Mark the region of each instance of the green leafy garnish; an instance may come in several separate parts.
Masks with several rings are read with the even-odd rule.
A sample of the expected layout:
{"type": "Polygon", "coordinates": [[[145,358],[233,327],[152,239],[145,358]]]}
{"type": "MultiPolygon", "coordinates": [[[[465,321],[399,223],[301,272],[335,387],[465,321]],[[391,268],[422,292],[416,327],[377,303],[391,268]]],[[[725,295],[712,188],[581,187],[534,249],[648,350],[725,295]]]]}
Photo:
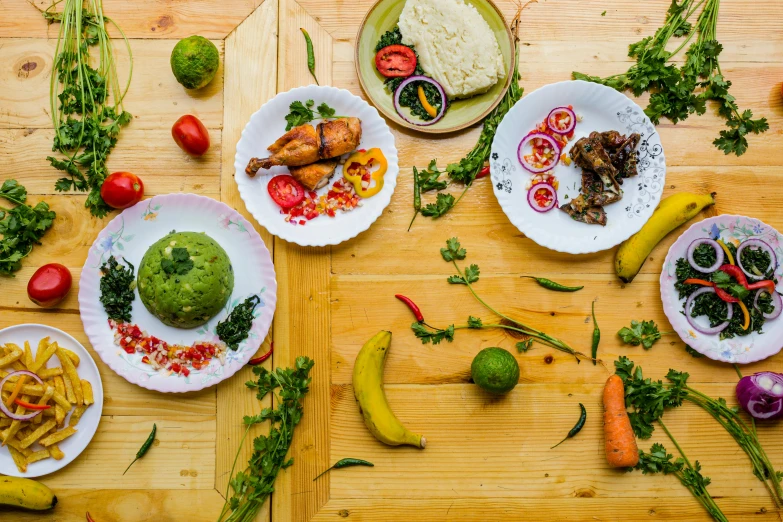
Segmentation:
{"type": "Polygon", "coordinates": [[[421,214],[424,216],[436,218],[440,217],[449,211],[455,204],[455,199],[452,194],[438,193],[436,198],[436,202],[427,204],[421,210],[421,214]]]}
{"type": "Polygon", "coordinates": [[[284,117],[287,123],[285,131],[288,131],[295,127],[308,123],[316,119],[316,113],[319,119],[327,119],[335,117],[335,110],[323,101],[314,112],[313,108],[315,104],[314,100],[307,100],[306,102],[296,101],[292,102],[289,107],[290,113],[284,117]]]}
{"type": "Polygon", "coordinates": [[[523,353],[528,351],[532,348],[533,338],[522,341],[516,343],[516,347],[519,353],[523,353]]]}
{"type": "Polygon", "coordinates": [[[53,224],[56,215],[45,202],[39,202],[33,207],[26,204],[27,190],[15,180],[11,179],[5,181],[0,189],[0,196],[17,205],[9,210],[0,209],[0,234],[2,238],[0,242],[0,275],[11,276],[17,271],[21,269],[21,261],[30,254],[33,249],[34,245],[41,245],[40,240],[53,224]]]}
{"type": "Polygon", "coordinates": [[[452,342],[454,338],[454,333],[455,327],[453,324],[448,326],[446,329],[438,329],[430,330],[424,325],[415,321],[411,326],[411,327],[416,337],[422,341],[422,344],[432,343],[433,344],[438,344],[445,339],[449,342],[452,342]]]}
{"type": "Polygon", "coordinates": [[[640,321],[632,320],[630,328],[624,327],[617,332],[624,343],[634,346],[642,345],[645,349],[649,349],[664,335],[660,333],[657,326],[654,321],[640,321]]]}
{"type": "Polygon", "coordinates": [[[450,262],[457,260],[464,260],[467,254],[466,249],[462,248],[458,238],[452,237],[446,241],[447,248],[441,248],[440,251],[441,255],[445,261],[450,262]]]}
{"type": "Polygon", "coordinates": [[[436,165],[436,159],[432,159],[426,169],[417,170],[414,166],[414,174],[418,176],[418,181],[421,192],[426,192],[434,190],[442,190],[446,188],[448,184],[447,180],[442,182],[439,178],[442,173],[438,169],[436,165]]]}
{"type": "Polygon", "coordinates": [[[134,275],[134,266],[123,258],[128,267],[119,264],[114,257],[110,257],[101,267],[102,276],[100,281],[101,301],[109,318],[119,322],[130,322],[136,282],[134,275]]]}
{"type": "Polygon", "coordinates": [[[375,49],[375,53],[388,46],[393,45],[402,45],[402,36],[399,27],[395,26],[393,29],[388,31],[383,34],[377,43],[375,49]]]}
{"type": "Polygon", "coordinates": [[[472,316],[469,316],[467,323],[468,327],[477,329],[482,328],[483,324],[482,320],[480,318],[472,316]]]}
{"type": "Polygon", "coordinates": [[[219,338],[226,344],[229,349],[236,351],[240,343],[248,337],[254,318],[254,311],[256,307],[261,301],[260,297],[256,295],[252,295],[233,309],[225,321],[219,321],[215,331],[219,338]]]}
{"type": "Polygon", "coordinates": [[[194,266],[194,264],[187,249],[188,248],[176,247],[171,251],[172,259],[162,258],[161,263],[161,268],[167,275],[186,275],[194,266]]]}
{"type": "Polygon", "coordinates": [[[16,204],[24,204],[27,197],[27,191],[25,187],[21,185],[14,179],[7,179],[0,188],[0,196],[16,204]]]}

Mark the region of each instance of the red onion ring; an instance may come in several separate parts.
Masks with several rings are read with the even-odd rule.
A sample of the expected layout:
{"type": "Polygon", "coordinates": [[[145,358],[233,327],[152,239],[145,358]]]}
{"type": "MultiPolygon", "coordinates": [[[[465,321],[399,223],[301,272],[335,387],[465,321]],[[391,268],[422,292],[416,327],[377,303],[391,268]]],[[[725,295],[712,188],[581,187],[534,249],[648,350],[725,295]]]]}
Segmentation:
{"type": "MultiPolygon", "coordinates": [[[[23,421],[29,420],[42,413],[43,410],[38,410],[27,414],[19,415],[13,412],[5,405],[5,401],[0,400],[0,409],[5,415],[14,420],[23,421]]],[[[0,390],[2,390],[6,382],[12,377],[25,375],[33,378],[39,385],[43,385],[43,381],[34,373],[26,370],[20,370],[8,374],[7,376],[0,381],[0,390]]]]}
{"type": "Polygon", "coordinates": [[[546,212],[556,207],[558,200],[556,191],[552,185],[545,182],[539,182],[532,186],[528,192],[527,200],[533,210],[540,213],[546,212]],[[540,189],[544,189],[548,191],[552,197],[552,202],[545,207],[539,206],[537,201],[535,201],[535,192],[540,189]]]}
{"type": "Polygon", "coordinates": [[[542,132],[536,132],[534,131],[525,136],[518,146],[518,160],[525,169],[532,173],[540,173],[548,171],[554,168],[559,162],[562,149],[559,143],[551,136],[542,132]],[[549,166],[540,168],[533,167],[525,161],[523,150],[526,145],[531,141],[538,138],[548,142],[556,152],[553,163],[549,166]]]}
{"type": "Polygon", "coordinates": [[[576,125],[576,115],[573,110],[567,107],[557,107],[551,111],[547,117],[546,122],[548,128],[553,132],[563,135],[568,134],[573,131],[576,125]],[[563,130],[558,129],[553,125],[552,118],[558,114],[563,112],[567,113],[571,119],[570,123],[567,129],[563,130]]]}
{"type": "Polygon", "coordinates": [[[727,320],[719,325],[712,327],[704,327],[695,323],[694,318],[691,317],[691,309],[696,297],[706,293],[715,293],[715,289],[712,287],[703,287],[690,295],[686,301],[685,306],[685,316],[690,326],[701,333],[708,334],[714,334],[719,333],[727,327],[733,317],[733,305],[730,303],[726,303],[727,307],[727,320]]]}
{"type": "Polygon", "coordinates": [[[759,275],[749,272],[742,264],[741,255],[745,248],[750,247],[757,247],[770,255],[770,265],[767,270],[771,268],[774,269],[777,265],[777,258],[772,248],[765,242],[759,239],[748,239],[741,243],[737,249],[736,256],[736,262],[746,276],[752,279],[757,280],[763,279],[764,275],[759,275]]]}
{"type": "Polygon", "coordinates": [[[708,238],[701,238],[693,241],[689,246],[687,250],[687,259],[692,268],[703,273],[711,273],[715,271],[723,264],[724,256],[724,251],[716,241],[708,238]],[[695,249],[702,244],[710,245],[716,251],[716,261],[711,267],[702,267],[695,262],[694,255],[695,249]]]}
{"type": "Polygon", "coordinates": [[[777,292],[773,292],[770,294],[774,308],[773,312],[768,314],[761,311],[758,305],[758,300],[762,293],[770,293],[764,288],[758,290],[754,299],[754,307],[761,313],[764,318],[769,320],[777,318],[783,310],[783,301],[780,296],[777,292]]]}
{"type": "Polygon", "coordinates": [[[436,81],[429,77],[421,75],[414,75],[403,80],[395,91],[393,101],[395,109],[400,116],[407,122],[419,126],[429,126],[439,121],[444,116],[448,103],[445,92],[441,85],[436,81]],[[440,111],[432,120],[426,121],[414,121],[408,118],[401,110],[400,99],[402,91],[405,87],[416,81],[421,81],[433,85],[438,91],[442,99],[440,111]]]}

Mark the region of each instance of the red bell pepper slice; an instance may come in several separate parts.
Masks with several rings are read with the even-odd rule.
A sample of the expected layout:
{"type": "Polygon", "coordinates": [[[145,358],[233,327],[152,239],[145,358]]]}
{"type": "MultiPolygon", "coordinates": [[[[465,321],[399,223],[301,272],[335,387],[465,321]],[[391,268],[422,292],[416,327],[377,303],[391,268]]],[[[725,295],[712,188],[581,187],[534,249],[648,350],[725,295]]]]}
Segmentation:
{"type": "Polygon", "coordinates": [[[30,410],[34,410],[38,411],[50,409],[51,407],[50,405],[42,404],[33,404],[23,401],[19,398],[14,399],[14,403],[20,406],[30,410]]]}

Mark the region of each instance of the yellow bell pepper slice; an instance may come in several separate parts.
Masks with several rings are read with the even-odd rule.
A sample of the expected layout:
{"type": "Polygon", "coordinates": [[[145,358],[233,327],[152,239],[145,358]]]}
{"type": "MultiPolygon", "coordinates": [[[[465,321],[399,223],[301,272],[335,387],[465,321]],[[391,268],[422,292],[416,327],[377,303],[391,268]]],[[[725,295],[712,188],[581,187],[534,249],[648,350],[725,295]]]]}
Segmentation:
{"type": "Polygon", "coordinates": [[[419,100],[422,106],[427,113],[433,118],[437,117],[438,110],[428,102],[424,89],[420,84],[417,90],[419,100]]]}
{"type": "Polygon", "coordinates": [[[748,309],[746,305],[740,300],[738,303],[743,313],[744,317],[743,330],[747,330],[749,328],[750,324],[750,314],[748,309]]]}
{"type": "Polygon", "coordinates": [[[733,257],[730,251],[725,243],[720,239],[719,238],[716,242],[719,244],[724,251],[728,260],[728,264],[732,265],[736,265],[733,257]]]}
{"type": "Polygon", "coordinates": [[[387,160],[379,148],[373,148],[365,151],[358,151],[351,155],[346,161],[343,173],[344,178],[353,184],[358,195],[363,198],[369,198],[381,191],[384,185],[384,174],[386,173],[388,166],[387,160]],[[366,174],[369,174],[369,181],[363,180],[366,174]],[[378,170],[372,171],[370,169],[377,165],[378,170]],[[369,183],[365,188],[364,183],[369,183]],[[375,182],[373,187],[372,181],[375,182]]]}

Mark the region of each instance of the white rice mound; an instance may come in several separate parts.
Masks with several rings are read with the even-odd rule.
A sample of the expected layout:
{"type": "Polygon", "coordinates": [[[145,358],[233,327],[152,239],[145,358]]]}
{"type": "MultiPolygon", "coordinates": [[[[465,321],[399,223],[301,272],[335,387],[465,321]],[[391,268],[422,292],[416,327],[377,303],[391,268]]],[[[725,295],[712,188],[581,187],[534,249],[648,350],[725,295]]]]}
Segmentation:
{"type": "Polygon", "coordinates": [[[441,84],[449,99],[470,97],[487,91],[505,76],[503,57],[495,35],[487,22],[474,6],[462,0],[407,0],[399,19],[398,24],[404,44],[413,46],[418,54],[419,64],[426,73],[441,84]]]}

